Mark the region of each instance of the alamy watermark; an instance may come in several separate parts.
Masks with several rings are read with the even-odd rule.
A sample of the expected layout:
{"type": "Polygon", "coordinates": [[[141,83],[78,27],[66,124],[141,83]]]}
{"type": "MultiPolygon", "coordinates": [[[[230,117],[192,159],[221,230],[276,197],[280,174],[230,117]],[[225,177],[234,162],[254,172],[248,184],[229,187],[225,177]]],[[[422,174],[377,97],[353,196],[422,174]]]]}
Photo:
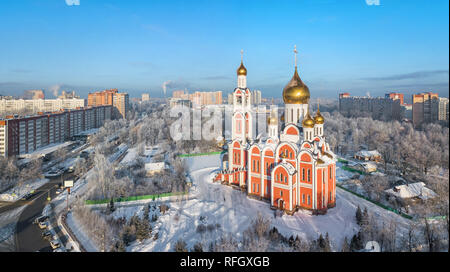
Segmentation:
{"type": "Polygon", "coordinates": [[[80,0],[65,0],[66,5],[71,6],[79,6],[80,4],[80,0]]]}
{"type": "Polygon", "coordinates": [[[375,6],[379,6],[380,4],[380,0],[365,0],[366,4],[370,6],[375,5],[375,6]]]}

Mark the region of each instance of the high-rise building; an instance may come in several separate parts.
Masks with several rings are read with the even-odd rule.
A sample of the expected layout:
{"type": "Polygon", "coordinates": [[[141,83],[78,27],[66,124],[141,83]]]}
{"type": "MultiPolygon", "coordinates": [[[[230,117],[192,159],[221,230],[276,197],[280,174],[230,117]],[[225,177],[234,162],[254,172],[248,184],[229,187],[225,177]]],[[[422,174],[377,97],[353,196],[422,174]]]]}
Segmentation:
{"type": "Polygon", "coordinates": [[[385,98],[389,98],[393,100],[400,100],[400,105],[403,105],[404,103],[404,94],[400,93],[392,93],[394,92],[385,94],[385,98]]]}
{"type": "Polygon", "coordinates": [[[4,119],[0,119],[0,156],[6,157],[10,156],[27,154],[51,144],[63,142],[84,131],[102,126],[106,120],[111,119],[112,106],[97,106],[99,107],[81,108],[73,110],[60,111],[46,114],[41,112],[36,115],[23,117],[15,116],[8,116],[4,119]]]}
{"type": "Polygon", "coordinates": [[[190,100],[192,105],[195,107],[197,107],[205,105],[222,104],[222,91],[210,92],[200,92],[198,91],[191,94],[182,90],[178,90],[173,92],[172,97],[174,99],[186,100],[190,100]]]}
{"type": "Polygon", "coordinates": [[[129,95],[126,93],[119,93],[117,89],[112,89],[106,90],[100,92],[88,93],[88,106],[111,105],[114,107],[114,112],[113,114],[114,118],[126,118],[129,107],[129,95]]]}
{"type": "Polygon", "coordinates": [[[45,99],[45,96],[43,90],[26,90],[28,91],[24,91],[24,95],[23,98],[26,99],[45,99]]]}
{"type": "Polygon", "coordinates": [[[176,90],[174,91],[173,92],[172,97],[175,98],[183,98],[184,94],[185,96],[185,91],[183,90],[176,90]]]}
{"type": "Polygon", "coordinates": [[[252,92],[251,99],[252,97],[252,102],[254,105],[258,105],[261,104],[261,91],[259,90],[253,90],[252,92]]]}
{"type": "Polygon", "coordinates": [[[73,91],[69,93],[63,90],[60,96],[57,97],[60,99],[71,99],[78,98],[80,97],[75,94],[75,91],[73,91]]]}
{"type": "Polygon", "coordinates": [[[116,116],[119,118],[127,118],[127,113],[129,109],[129,95],[126,93],[118,93],[113,96],[113,105],[116,112],[116,116]]]}
{"type": "Polygon", "coordinates": [[[231,105],[233,104],[233,94],[231,93],[229,95],[228,93],[228,98],[227,101],[228,99],[228,104],[231,105]]]}
{"type": "Polygon", "coordinates": [[[387,93],[384,98],[382,97],[358,97],[352,96],[348,93],[340,93],[339,96],[339,112],[345,116],[353,117],[368,116],[374,119],[387,121],[390,120],[400,120],[404,118],[404,109],[401,104],[403,100],[399,94],[392,95],[387,93]]]}
{"type": "Polygon", "coordinates": [[[438,94],[436,93],[428,92],[426,93],[414,94],[412,97],[412,115],[413,123],[414,127],[419,128],[425,123],[429,123],[437,120],[437,112],[433,113],[432,106],[432,99],[438,99],[438,94]]]}
{"type": "Polygon", "coordinates": [[[449,99],[447,98],[439,97],[436,99],[432,99],[432,105],[431,103],[432,113],[432,120],[441,121],[448,121],[449,119],[449,99]]]}
{"type": "Polygon", "coordinates": [[[149,101],[150,99],[150,95],[147,93],[143,93],[142,96],[142,101],[149,101]]]}
{"type": "Polygon", "coordinates": [[[32,99],[28,100],[22,99],[4,99],[0,97],[0,113],[17,114],[26,111],[27,113],[48,112],[53,112],[62,110],[66,110],[79,108],[85,106],[85,100],[80,98],[62,99],[32,99]]]}

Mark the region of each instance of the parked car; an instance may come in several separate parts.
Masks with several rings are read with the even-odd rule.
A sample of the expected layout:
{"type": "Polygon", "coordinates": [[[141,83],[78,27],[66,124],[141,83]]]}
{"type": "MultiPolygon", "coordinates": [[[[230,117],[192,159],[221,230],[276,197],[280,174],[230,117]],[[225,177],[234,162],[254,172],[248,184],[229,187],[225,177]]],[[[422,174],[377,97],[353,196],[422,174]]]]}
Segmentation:
{"type": "Polygon", "coordinates": [[[35,194],[29,193],[25,194],[21,199],[24,200],[28,200],[35,194]]]}
{"type": "Polygon", "coordinates": [[[47,216],[39,216],[41,217],[37,217],[34,221],[33,223],[37,224],[46,220],[50,217],[47,216]]]}
{"type": "Polygon", "coordinates": [[[44,229],[48,227],[49,223],[48,221],[41,221],[43,222],[39,222],[39,224],[38,224],[40,229],[44,229]]]}
{"type": "Polygon", "coordinates": [[[45,172],[45,177],[48,178],[56,177],[61,175],[63,173],[59,170],[52,170],[50,171],[46,173],[45,172]]]}
{"type": "Polygon", "coordinates": [[[55,193],[58,194],[62,193],[64,190],[60,188],[58,188],[55,193]]]}
{"type": "Polygon", "coordinates": [[[56,249],[61,247],[60,242],[57,240],[52,240],[50,243],[51,247],[53,248],[51,249],[56,249]]]}
{"type": "Polygon", "coordinates": [[[60,247],[55,249],[54,248],[53,252],[65,252],[63,248],[60,247]]]}
{"type": "Polygon", "coordinates": [[[42,236],[43,237],[41,238],[48,239],[52,238],[53,234],[52,231],[48,230],[46,231],[45,231],[41,234],[42,236]]]}

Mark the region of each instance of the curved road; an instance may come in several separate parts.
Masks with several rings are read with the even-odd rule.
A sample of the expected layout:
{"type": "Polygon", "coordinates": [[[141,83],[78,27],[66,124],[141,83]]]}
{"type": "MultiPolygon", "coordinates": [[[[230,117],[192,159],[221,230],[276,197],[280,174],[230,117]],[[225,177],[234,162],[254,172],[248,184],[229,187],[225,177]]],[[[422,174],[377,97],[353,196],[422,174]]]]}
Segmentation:
{"type": "MultiPolygon", "coordinates": [[[[41,235],[43,231],[39,227],[37,224],[33,224],[33,222],[37,217],[41,216],[44,208],[48,202],[47,198],[50,193],[51,200],[52,199],[57,196],[56,193],[57,185],[61,183],[63,180],[72,179],[74,175],[66,173],[61,176],[50,178],[48,182],[36,190],[35,196],[28,200],[20,200],[8,205],[0,207],[0,213],[12,210],[21,206],[26,205],[26,207],[20,215],[16,227],[14,237],[16,251],[21,252],[52,251],[49,241],[43,239],[41,235]]],[[[57,233],[61,231],[57,228],[53,230],[57,233]]]]}

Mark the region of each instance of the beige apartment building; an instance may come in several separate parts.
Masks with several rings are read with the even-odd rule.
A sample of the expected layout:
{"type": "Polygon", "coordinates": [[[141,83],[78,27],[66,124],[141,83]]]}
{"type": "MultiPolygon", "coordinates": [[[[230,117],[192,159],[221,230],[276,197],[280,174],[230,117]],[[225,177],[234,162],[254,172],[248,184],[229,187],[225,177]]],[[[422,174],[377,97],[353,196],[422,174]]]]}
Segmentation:
{"type": "Polygon", "coordinates": [[[5,113],[12,114],[21,112],[25,111],[33,113],[42,112],[51,112],[58,111],[62,109],[67,110],[79,108],[85,106],[85,100],[76,98],[70,99],[33,99],[29,100],[21,99],[0,99],[0,114],[5,113]]]}

